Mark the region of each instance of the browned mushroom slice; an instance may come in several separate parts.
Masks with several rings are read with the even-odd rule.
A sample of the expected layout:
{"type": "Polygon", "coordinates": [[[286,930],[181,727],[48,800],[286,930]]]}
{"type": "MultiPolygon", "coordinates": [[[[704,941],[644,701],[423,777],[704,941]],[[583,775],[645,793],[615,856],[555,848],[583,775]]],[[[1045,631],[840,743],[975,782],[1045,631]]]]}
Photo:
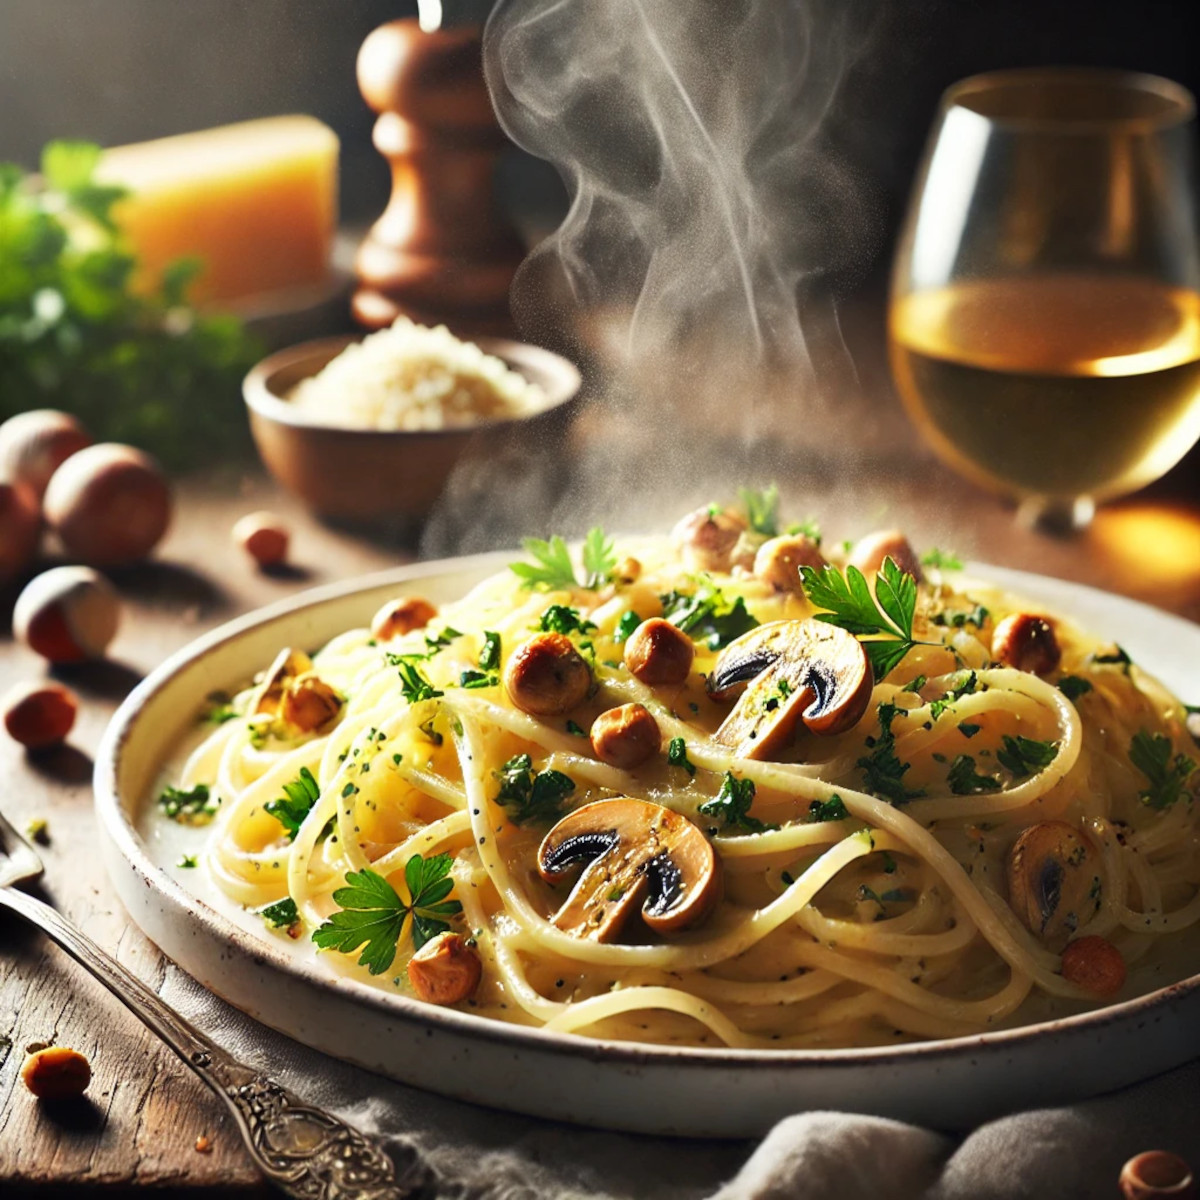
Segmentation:
{"type": "Polygon", "coordinates": [[[1091,840],[1074,826],[1061,821],[1046,821],[1030,826],[1021,833],[1010,851],[1007,867],[1010,906],[1029,930],[1052,947],[1060,945],[1099,910],[1101,898],[1100,854],[1091,840]]]}
{"type": "Polygon", "coordinates": [[[250,708],[252,714],[266,713],[273,716],[278,715],[287,683],[311,670],[314,665],[308,655],[292,648],[283,648],[266,672],[250,708]]]}
{"type": "Polygon", "coordinates": [[[760,626],[734,641],[723,651],[706,683],[709,694],[716,700],[729,699],[745,686],[745,691],[714,736],[741,757],[767,759],[783,748],[801,720],[810,732],[829,737],[855,725],[867,708],[874,683],[866,651],[852,634],[814,619],[775,622],[760,626]]]}
{"type": "Polygon", "coordinates": [[[626,796],[586,804],[559,821],[545,837],[538,851],[537,870],[548,883],[559,883],[577,864],[587,864],[568,899],[551,920],[558,928],[576,937],[603,942],[615,941],[630,916],[640,907],[645,924],[657,932],[670,935],[696,924],[712,910],[721,893],[721,863],[705,836],[686,818],[661,806],[626,796]]]}

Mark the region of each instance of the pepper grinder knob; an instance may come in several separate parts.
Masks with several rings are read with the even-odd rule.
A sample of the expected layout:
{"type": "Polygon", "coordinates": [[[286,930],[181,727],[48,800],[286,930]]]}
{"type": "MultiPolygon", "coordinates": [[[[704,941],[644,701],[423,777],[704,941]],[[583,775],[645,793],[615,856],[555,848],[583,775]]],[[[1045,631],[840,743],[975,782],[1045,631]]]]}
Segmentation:
{"type": "Polygon", "coordinates": [[[392,168],[391,200],[358,250],[355,263],[358,286],[351,305],[355,320],[370,329],[383,328],[402,314],[429,325],[444,323],[464,333],[508,334],[514,330],[507,293],[525,252],[517,233],[498,208],[493,185],[497,159],[507,142],[495,118],[482,72],[482,29],[475,25],[423,33],[415,19],[400,19],[382,25],[365,38],[356,62],[359,87],[368,105],[380,114],[373,131],[373,143],[392,168]]]}

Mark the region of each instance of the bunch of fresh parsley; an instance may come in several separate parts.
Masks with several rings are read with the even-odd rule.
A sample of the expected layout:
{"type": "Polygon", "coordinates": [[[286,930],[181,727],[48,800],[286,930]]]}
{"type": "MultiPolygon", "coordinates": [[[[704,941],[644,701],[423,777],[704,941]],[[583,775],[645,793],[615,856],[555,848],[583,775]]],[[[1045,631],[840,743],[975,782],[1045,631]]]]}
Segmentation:
{"type": "Polygon", "coordinates": [[[42,153],[40,183],[15,164],[0,162],[0,421],[27,409],[53,407],[75,413],[98,441],[130,442],[153,452],[169,469],[211,464],[249,447],[240,397],[241,378],[263,351],[235,318],[198,313],[186,304],[186,287],[203,265],[191,259],[171,265],[152,294],[134,290],[131,283],[136,265],[114,218],[114,207],[126,191],[94,180],[100,149],[84,142],[51,142],[42,153]]]}

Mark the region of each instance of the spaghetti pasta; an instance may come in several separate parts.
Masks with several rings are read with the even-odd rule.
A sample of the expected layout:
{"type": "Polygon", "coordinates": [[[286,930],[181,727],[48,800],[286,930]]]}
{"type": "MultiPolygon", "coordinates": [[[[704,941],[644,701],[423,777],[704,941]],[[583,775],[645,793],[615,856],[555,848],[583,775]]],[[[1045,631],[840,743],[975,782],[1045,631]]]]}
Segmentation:
{"type": "MultiPolygon", "coordinates": [[[[217,806],[204,860],[213,880],[234,902],[254,909],[294,902],[293,933],[316,931],[338,911],[348,875],[383,879],[402,905],[413,904],[410,865],[448,854],[450,908],[429,907],[427,931],[448,925],[468,939],[482,962],[482,983],[463,1006],[484,1016],[591,1036],[674,1044],[767,1048],[857,1045],[969,1034],[1109,1001],[1063,976],[1062,949],[1081,937],[1103,937],[1131,967],[1200,921],[1200,840],[1192,743],[1183,705],[1117,649],[1044,612],[1059,658],[1039,675],[1001,660],[995,630],[1008,615],[1031,611],[1018,599],[940,568],[920,584],[898,659],[875,675],[861,716],[841,732],[814,732],[802,723],[770,761],[730,746],[722,731],[732,700],[709,692],[724,646],[767,622],[820,619],[812,568],[791,578],[752,567],[764,535],[730,512],[738,537],[722,548],[646,538],[619,567],[602,542],[604,568],[582,582],[502,572],[419,627],[381,642],[366,629],[347,631],[314,654],[311,669],[342,701],[335,720],[314,730],[293,729],[270,704],[258,711],[267,680],[248,687],[185,762],[179,786],[207,785],[217,806]],[[554,921],[572,889],[539,872],[539,843],[559,818],[610,797],[634,797],[685,817],[710,841],[724,879],[723,895],[703,920],[687,929],[656,933],[637,918],[592,937],[554,921]],[[566,712],[537,715],[515,705],[504,673],[519,648],[552,629],[589,669],[589,694],[566,712]],[[640,622],[664,616],[692,638],[695,660],[682,683],[648,684],[625,664],[625,641],[640,622]],[[648,709],[666,747],[629,769],[602,759],[586,732],[598,715],[624,704],[648,709]],[[305,772],[313,785],[302,806],[281,816],[280,795],[305,772]]],[[[403,993],[414,924],[400,925],[386,971],[339,951],[324,951],[331,966],[403,993]]],[[[855,583],[842,554],[826,570],[855,583]]]]}

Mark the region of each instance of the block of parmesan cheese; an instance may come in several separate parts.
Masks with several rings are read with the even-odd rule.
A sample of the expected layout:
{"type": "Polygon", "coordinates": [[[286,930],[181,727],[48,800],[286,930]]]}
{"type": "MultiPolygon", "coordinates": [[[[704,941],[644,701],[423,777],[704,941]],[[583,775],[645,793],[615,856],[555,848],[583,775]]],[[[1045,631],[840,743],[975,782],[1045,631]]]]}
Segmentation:
{"type": "Polygon", "coordinates": [[[233,304],[287,293],[312,294],[328,282],[332,242],[337,218],[338,137],[325,124],[309,116],[295,115],[261,119],[105,150],[97,174],[101,181],[127,186],[133,193],[113,210],[139,258],[138,286],[154,287],[166,265],[182,256],[198,256],[205,263],[189,294],[194,301],[233,304]]]}

